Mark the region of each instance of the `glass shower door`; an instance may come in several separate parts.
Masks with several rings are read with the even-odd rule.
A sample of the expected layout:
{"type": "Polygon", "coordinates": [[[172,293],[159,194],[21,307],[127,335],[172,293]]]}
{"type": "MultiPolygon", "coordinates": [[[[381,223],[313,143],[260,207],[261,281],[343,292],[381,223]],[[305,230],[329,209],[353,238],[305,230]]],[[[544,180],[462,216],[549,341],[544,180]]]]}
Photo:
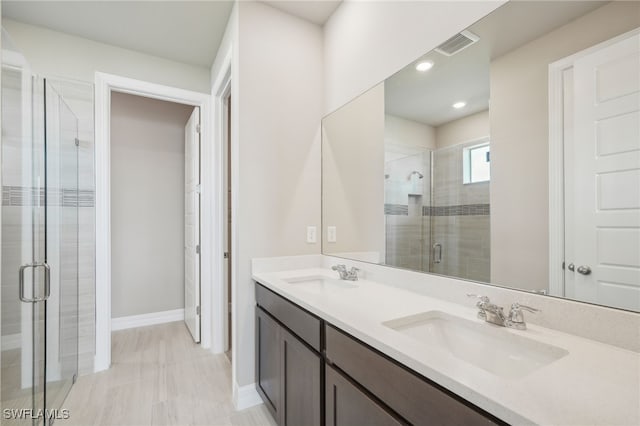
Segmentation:
{"type": "Polygon", "coordinates": [[[46,325],[46,301],[49,291],[49,268],[44,262],[45,242],[45,208],[44,203],[45,171],[43,121],[44,105],[33,100],[42,98],[44,87],[33,78],[28,64],[23,56],[11,47],[9,38],[3,33],[2,68],[2,219],[1,334],[1,392],[2,414],[0,421],[3,425],[38,425],[44,422],[45,403],[46,325]]]}
{"type": "Polygon", "coordinates": [[[60,408],[77,375],[78,359],[78,120],[53,86],[43,79],[34,78],[23,56],[14,49],[9,48],[10,41],[3,32],[2,69],[2,258],[0,294],[2,303],[1,316],[0,392],[1,406],[0,425],[45,425],[66,415],[60,408]]]}

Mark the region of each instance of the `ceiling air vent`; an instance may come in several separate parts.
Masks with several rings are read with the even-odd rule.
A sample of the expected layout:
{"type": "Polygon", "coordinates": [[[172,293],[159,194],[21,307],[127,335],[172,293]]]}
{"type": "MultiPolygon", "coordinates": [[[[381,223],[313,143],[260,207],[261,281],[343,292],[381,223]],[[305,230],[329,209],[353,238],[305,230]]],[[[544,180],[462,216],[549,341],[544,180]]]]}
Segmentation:
{"type": "Polygon", "coordinates": [[[451,56],[459,52],[478,41],[479,37],[473,33],[465,30],[457,34],[438,46],[438,47],[434,50],[446,56],[451,56]]]}

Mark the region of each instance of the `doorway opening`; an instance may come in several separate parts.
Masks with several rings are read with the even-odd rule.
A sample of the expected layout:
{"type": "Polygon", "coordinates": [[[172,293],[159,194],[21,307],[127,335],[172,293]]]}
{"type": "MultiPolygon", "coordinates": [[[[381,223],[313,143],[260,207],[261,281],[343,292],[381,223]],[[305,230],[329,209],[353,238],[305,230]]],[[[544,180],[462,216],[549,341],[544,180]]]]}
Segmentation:
{"type": "MultiPolygon", "coordinates": [[[[95,136],[96,194],[95,198],[96,224],[96,301],[96,345],[94,367],[96,372],[108,369],[111,364],[112,299],[112,259],[116,253],[112,243],[112,175],[118,174],[118,169],[111,167],[111,107],[112,97],[120,93],[141,97],[147,100],[165,101],[184,105],[191,109],[191,115],[196,111],[201,123],[191,126],[198,131],[197,139],[199,146],[197,150],[201,155],[194,170],[199,170],[203,191],[198,180],[192,188],[199,202],[198,213],[202,208],[202,214],[191,222],[201,229],[199,240],[195,239],[190,246],[197,252],[198,267],[193,269],[192,282],[200,283],[200,291],[195,291],[192,300],[198,300],[191,308],[194,318],[198,317],[200,343],[203,349],[211,347],[212,281],[213,218],[211,217],[213,192],[206,188],[213,188],[212,155],[212,146],[207,142],[209,133],[210,95],[98,72],[95,79],[95,136]]],[[[185,318],[189,319],[189,307],[185,313],[184,306],[182,311],[170,309],[160,316],[165,318],[160,322],[168,322],[167,315],[173,321],[179,321],[185,318]]],[[[158,315],[139,314],[129,318],[141,325],[158,324],[158,315]]],[[[164,189],[161,185],[150,185],[151,192],[141,191],[134,194],[142,200],[164,189]]],[[[149,292],[135,295],[147,303],[146,298],[155,298],[162,289],[157,285],[149,292]]],[[[135,263],[141,254],[127,247],[128,262],[135,263]]],[[[161,209],[157,209],[145,217],[150,221],[167,213],[161,209]]],[[[185,253],[185,239],[178,246],[180,254],[174,257],[187,260],[185,253]]],[[[141,166],[136,178],[150,180],[141,166]]],[[[147,243],[146,250],[152,252],[160,245],[147,243]]],[[[184,174],[181,170],[180,188],[186,188],[184,174]]],[[[179,200],[187,199],[184,189],[179,200]]],[[[145,157],[139,164],[150,163],[145,157]]],[[[180,281],[187,281],[186,272],[180,281]]],[[[159,260],[152,264],[158,268],[159,260]]],[[[183,209],[180,217],[186,217],[183,209]]],[[[181,132],[185,136],[186,126],[181,132]]]]}
{"type": "Polygon", "coordinates": [[[111,308],[112,331],[183,320],[195,343],[200,342],[200,112],[199,107],[123,93],[115,92],[111,96],[110,122],[111,252],[112,300],[111,308]]]}

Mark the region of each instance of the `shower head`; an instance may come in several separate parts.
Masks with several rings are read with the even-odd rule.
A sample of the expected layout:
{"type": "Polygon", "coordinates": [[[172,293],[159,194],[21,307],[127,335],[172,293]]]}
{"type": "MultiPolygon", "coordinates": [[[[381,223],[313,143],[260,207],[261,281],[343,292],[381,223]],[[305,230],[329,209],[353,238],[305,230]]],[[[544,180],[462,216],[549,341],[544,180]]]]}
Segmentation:
{"type": "Polygon", "coordinates": [[[419,179],[423,179],[424,175],[421,173],[417,171],[412,171],[409,176],[408,179],[412,179],[410,178],[414,175],[417,175],[419,179]]]}

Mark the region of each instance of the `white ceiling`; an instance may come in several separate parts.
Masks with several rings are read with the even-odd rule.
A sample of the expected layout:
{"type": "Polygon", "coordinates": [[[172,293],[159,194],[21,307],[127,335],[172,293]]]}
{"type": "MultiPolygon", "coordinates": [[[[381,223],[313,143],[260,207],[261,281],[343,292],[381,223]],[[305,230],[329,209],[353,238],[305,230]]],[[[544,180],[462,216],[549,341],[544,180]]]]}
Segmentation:
{"type": "Polygon", "coordinates": [[[180,62],[205,67],[211,66],[222,38],[233,5],[232,1],[217,0],[213,1],[64,1],[20,1],[2,0],[2,13],[3,17],[104,43],[113,45],[180,62]]]}
{"type": "Polygon", "coordinates": [[[480,37],[479,41],[456,55],[448,57],[433,51],[426,54],[385,81],[385,107],[386,113],[437,127],[445,123],[485,110],[489,107],[489,73],[490,61],[575,19],[607,3],[604,1],[589,1],[537,2],[510,2],[468,28],[480,37]],[[426,73],[421,73],[415,70],[415,63],[428,58],[435,63],[434,67],[426,73]],[[453,109],[452,104],[458,101],[467,101],[467,106],[459,110],[453,109]]]}
{"type": "MultiPolygon", "coordinates": [[[[2,17],[108,44],[192,65],[207,67],[211,66],[220,44],[233,4],[232,0],[168,0],[124,1],[118,0],[60,1],[2,0],[2,17]]],[[[343,0],[292,0],[265,1],[270,6],[322,26],[343,0]]]]}
{"type": "Polygon", "coordinates": [[[266,3],[275,8],[319,25],[324,25],[324,24],[342,2],[342,0],[287,0],[281,1],[262,0],[266,3]]]}

